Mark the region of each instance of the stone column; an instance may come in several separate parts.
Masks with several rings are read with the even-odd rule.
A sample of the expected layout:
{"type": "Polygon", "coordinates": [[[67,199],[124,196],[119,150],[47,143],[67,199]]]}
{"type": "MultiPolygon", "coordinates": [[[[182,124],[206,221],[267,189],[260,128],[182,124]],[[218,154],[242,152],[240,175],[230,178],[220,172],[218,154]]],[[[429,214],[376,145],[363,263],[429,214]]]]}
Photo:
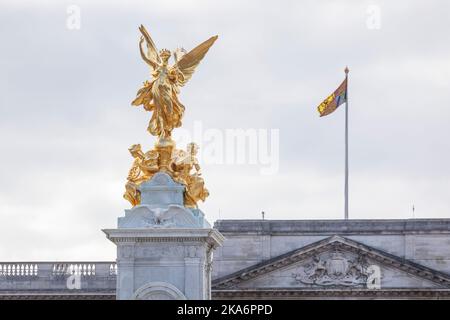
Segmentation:
{"type": "Polygon", "coordinates": [[[141,184],[141,204],[125,211],[125,216],[118,219],[118,228],[103,230],[111,241],[117,245],[117,264],[118,268],[116,297],[120,300],[133,299],[211,299],[210,290],[211,286],[210,267],[213,250],[222,244],[224,237],[204,219],[204,214],[198,209],[191,209],[183,206],[183,196],[184,186],[173,181],[168,174],[160,172],[154,175],[152,179],[141,184]]]}

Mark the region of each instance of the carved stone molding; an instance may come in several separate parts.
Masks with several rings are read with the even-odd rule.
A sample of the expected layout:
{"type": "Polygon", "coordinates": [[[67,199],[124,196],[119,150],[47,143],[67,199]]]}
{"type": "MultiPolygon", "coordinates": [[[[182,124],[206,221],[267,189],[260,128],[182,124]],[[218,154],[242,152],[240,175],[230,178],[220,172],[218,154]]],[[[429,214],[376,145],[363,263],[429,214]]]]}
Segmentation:
{"type": "Polygon", "coordinates": [[[415,289],[392,289],[380,290],[360,289],[334,290],[330,289],[326,290],[300,290],[281,288],[274,288],[269,290],[213,290],[212,293],[213,300],[222,299],[272,299],[277,298],[290,299],[322,299],[327,298],[334,299],[338,298],[343,299],[347,298],[352,299],[358,298],[365,299],[445,299],[450,299],[450,289],[425,290],[415,289]]]}
{"type": "Polygon", "coordinates": [[[133,300],[186,300],[185,295],[177,288],[173,285],[169,283],[165,282],[151,282],[144,285],[136,290],[132,297],[133,300]]]}

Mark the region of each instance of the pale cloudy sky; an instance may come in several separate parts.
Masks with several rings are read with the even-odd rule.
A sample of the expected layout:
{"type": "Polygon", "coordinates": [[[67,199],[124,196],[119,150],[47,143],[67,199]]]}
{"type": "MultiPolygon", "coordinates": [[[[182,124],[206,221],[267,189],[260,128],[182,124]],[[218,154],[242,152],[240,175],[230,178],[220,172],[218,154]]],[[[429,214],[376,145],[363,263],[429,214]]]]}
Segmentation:
{"type": "Polygon", "coordinates": [[[140,143],[148,150],[156,140],[145,131],[150,114],[129,105],[143,81],[148,78],[148,69],[140,59],[137,47],[139,23],[146,25],[157,45],[171,49],[181,45],[188,49],[214,34],[220,36],[188,85],[182,88],[181,98],[186,107],[184,128],[191,131],[200,120],[204,129],[279,129],[279,172],[273,175],[261,175],[259,165],[234,165],[204,164],[202,170],[211,195],[201,207],[211,223],[218,219],[258,219],[263,209],[268,219],[335,219],[343,217],[344,108],[325,118],[318,118],[316,106],[343,81],[345,65],[350,66],[350,218],[412,218],[412,204],[416,207],[415,218],[450,217],[450,3],[446,1],[157,1],[23,1],[3,0],[0,5],[0,133],[1,155],[0,178],[0,261],[27,260],[114,260],[115,248],[99,229],[115,227],[117,219],[129,205],[122,197],[125,179],[132,160],[127,149],[131,144],[140,143]],[[81,11],[80,30],[67,29],[67,7],[75,4],[81,11]],[[379,8],[379,28],[373,28],[370,8],[379,8]]]}

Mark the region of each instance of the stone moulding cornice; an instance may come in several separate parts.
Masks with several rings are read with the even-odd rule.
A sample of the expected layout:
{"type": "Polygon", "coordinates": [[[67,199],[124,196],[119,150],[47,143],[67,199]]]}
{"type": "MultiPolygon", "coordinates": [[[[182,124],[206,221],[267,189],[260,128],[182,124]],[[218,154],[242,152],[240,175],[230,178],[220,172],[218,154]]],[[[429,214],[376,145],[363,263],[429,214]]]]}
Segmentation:
{"type": "Polygon", "coordinates": [[[253,235],[303,235],[307,234],[316,235],[318,234],[330,236],[337,234],[344,235],[396,235],[401,234],[405,235],[412,234],[450,234],[450,219],[440,218],[435,219],[370,219],[332,220],[217,220],[213,226],[226,236],[227,234],[231,234],[235,236],[238,234],[253,235]]]}
{"type": "Polygon", "coordinates": [[[399,289],[380,289],[376,290],[364,289],[349,289],[345,290],[333,289],[329,289],[325,290],[321,289],[303,289],[281,288],[262,289],[258,290],[246,289],[235,290],[223,289],[219,290],[213,288],[212,295],[214,299],[243,298],[264,298],[269,299],[275,297],[285,298],[294,297],[314,298],[325,297],[335,297],[339,298],[352,297],[360,297],[399,298],[422,298],[439,298],[450,299],[450,289],[435,289],[431,290],[427,289],[413,289],[409,288],[399,289]]]}
{"type": "Polygon", "coordinates": [[[125,228],[121,229],[103,229],[102,231],[106,234],[108,239],[114,243],[121,243],[160,242],[206,242],[214,248],[221,246],[225,239],[223,235],[215,229],[209,228],[157,228],[135,229],[128,229],[125,228]]]}
{"type": "Polygon", "coordinates": [[[412,261],[398,257],[383,251],[346,238],[335,235],[281,255],[243,269],[232,274],[213,280],[212,284],[214,289],[218,290],[225,289],[229,289],[240,283],[260,276],[303,260],[326,251],[339,249],[363,255],[376,261],[384,265],[392,267],[413,275],[417,277],[431,281],[445,288],[450,288],[450,275],[438,271],[418,264],[412,261]]]}
{"type": "Polygon", "coordinates": [[[0,300],[115,300],[116,298],[115,292],[109,293],[82,293],[78,292],[74,293],[21,293],[0,293],[0,300]]]}

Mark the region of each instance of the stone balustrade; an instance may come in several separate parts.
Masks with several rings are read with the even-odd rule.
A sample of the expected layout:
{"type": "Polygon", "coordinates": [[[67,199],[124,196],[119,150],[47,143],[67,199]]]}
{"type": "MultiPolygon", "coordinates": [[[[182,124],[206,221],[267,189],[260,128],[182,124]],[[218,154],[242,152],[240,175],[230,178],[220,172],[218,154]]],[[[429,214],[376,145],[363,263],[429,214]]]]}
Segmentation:
{"type": "Polygon", "coordinates": [[[46,293],[50,293],[54,291],[75,293],[78,292],[114,292],[116,286],[117,266],[115,262],[74,262],[0,262],[0,295],[11,292],[46,293]]]}
{"type": "Polygon", "coordinates": [[[31,278],[43,276],[54,276],[79,275],[84,277],[107,276],[116,276],[117,272],[117,266],[115,262],[0,262],[0,281],[10,278],[31,278]]]}
{"type": "Polygon", "coordinates": [[[38,275],[38,264],[36,263],[18,263],[15,262],[11,263],[0,263],[0,279],[3,279],[5,277],[34,277],[38,275]]]}

